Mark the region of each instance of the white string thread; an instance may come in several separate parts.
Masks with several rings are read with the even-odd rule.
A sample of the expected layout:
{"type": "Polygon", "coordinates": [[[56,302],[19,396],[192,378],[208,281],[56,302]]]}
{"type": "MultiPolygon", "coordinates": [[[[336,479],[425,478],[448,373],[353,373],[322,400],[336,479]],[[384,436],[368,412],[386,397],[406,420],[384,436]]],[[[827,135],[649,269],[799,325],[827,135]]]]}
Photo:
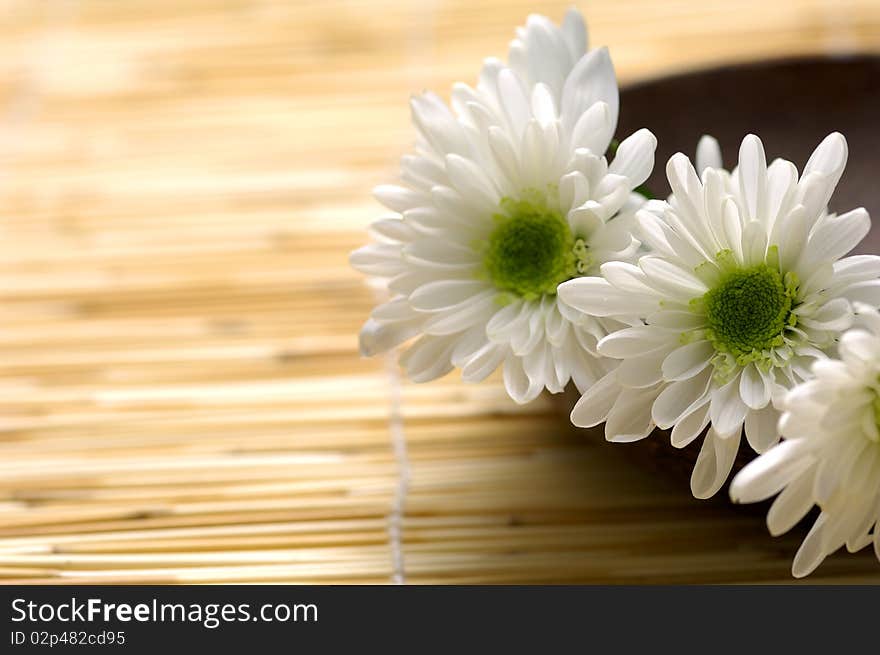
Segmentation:
{"type": "Polygon", "coordinates": [[[404,555],[402,543],[402,532],[406,502],[410,481],[410,471],[402,410],[401,381],[396,355],[392,353],[386,357],[386,368],[388,372],[390,400],[389,429],[397,472],[397,482],[392,500],[388,526],[389,540],[392,562],[392,583],[405,585],[406,579],[404,555]]]}

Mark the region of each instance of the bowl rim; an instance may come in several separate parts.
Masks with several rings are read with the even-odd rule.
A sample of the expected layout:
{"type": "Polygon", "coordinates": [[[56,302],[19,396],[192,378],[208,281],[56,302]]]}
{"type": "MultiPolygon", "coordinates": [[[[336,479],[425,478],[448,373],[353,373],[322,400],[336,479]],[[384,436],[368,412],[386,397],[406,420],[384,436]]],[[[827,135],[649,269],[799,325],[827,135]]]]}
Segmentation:
{"type": "Polygon", "coordinates": [[[724,72],[757,71],[768,69],[831,63],[873,63],[880,67],[880,53],[869,51],[855,51],[851,52],[831,53],[824,54],[820,53],[795,54],[776,57],[750,59],[725,63],[717,62],[692,68],[688,67],[677,70],[665,71],[655,75],[638,78],[620,85],[620,92],[634,91],[673,80],[678,81],[690,78],[697,78],[724,72]]]}

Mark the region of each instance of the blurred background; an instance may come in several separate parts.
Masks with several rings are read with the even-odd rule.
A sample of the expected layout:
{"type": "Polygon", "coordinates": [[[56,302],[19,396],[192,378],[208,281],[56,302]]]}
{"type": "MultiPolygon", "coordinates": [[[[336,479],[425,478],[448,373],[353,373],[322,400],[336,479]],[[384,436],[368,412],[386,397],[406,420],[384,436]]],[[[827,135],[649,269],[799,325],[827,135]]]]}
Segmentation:
{"type": "MultiPolygon", "coordinates": [[[[686,478],[645,468],[624,448],[569,428],[566,412],[545,397],[522,408],[508,400],[496,377],[481,386],[464,386],[455,373],[426,387],[401,381],[393,360],[361,360],[355,334],[374,303],[373,293],[347,264],[347,253],[366,241],[365,226],[380,210],[369,189],[396,176],[398,157],[412,145],[408,95],[431,87],[446,98],[452,81],[474,82],[483,56],[504,56],[515,27],[537,10],[559,21],[570,2],[337,0],[2,0],[0,13],[0,581],[37,583],[265,581],[327,583],[650,582],[789,581],[790,561],[804,532],[773,540],[765,531],[762,508],[732,507],[724,496],[708,503],[691,500],[686,478]]],[[[608,44],[623,84],[698,67],[794,55],[880,52],[880,3],[876,0],[663,0],[594,0],[582,3],[594,45],[608,44]]],[[[832,557],[809,582],[880,582],[880,566],[865,553],[832,557]]]]}

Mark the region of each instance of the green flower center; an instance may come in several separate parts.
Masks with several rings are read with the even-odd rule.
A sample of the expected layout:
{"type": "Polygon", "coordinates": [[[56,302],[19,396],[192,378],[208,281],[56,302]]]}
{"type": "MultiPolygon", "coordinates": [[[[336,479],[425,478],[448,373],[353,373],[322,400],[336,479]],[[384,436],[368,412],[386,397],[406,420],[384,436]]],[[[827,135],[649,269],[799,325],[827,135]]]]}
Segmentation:
{"type": "MultiPolygon", "coordinates": [[[[876,389],[877,388],[872,389],[874,397],[872,402],[872,406],[874,417],[875,424],[877,425],[878,429],[880,429],[880,395],[876,389]]],[[[879,440],[871,434],[867,434],[868,439],[873,442],[877,442],[879,440]]],[[[878,379],[878,383],[880,383],[880,379],[878,379]]]]}
{"type": "Polygon", "coordinates": [[[763,263],[756,266],[727,271],[716,286],[705,294],[702,299],[708,324],[706,335],[717,351],[732,355],[740,365],[761,359],[764,352],[783,345],[785,331],[795,320],[792,310],[796,286],[786,279],[775,269],[763,263]]]}
{"type": "Polygon", "coordinates": [[[520,199],[502,198],[499,213],[493,215],[495,226],[483,248],[485,273],[498,289],[529,300],[556,293],[557,286],[563,282],[583,274],[591,267],[591,259],[585,240],[574,237],[565,218],[559,210],[549,204],[545,195],[538,192],[528,192],[520,199]]]}

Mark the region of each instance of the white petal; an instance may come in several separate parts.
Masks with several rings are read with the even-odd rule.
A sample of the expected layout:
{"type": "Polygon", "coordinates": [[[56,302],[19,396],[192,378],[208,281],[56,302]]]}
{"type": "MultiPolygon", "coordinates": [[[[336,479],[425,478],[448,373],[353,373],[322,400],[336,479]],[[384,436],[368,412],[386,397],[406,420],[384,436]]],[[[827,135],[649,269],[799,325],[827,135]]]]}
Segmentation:
{"type": "Polygon", "coordinates": [[[463,197],[467,197],[472,202],[478,197],[480,202],[492,206],[497,205],[501,199],[494,185],[479,166],[469,159],[453,154],[446,156],[446,167],[449,178],[455,188],[463,197]]]}
{"type": "Polygon", "coordinates": [[[579,392],[584,394],[605,375],[608,369],[606,363],[595,358],[590,352],[575,345],[576,341],[568,340],[563,349],[563,355],[569,362],[571,378],[579,392]]]}
{"type": "MultiPolygon", "coordinates": [[[[634,237],[635,226],[632,215],[622,211],[610,219],[595,233],[589,239],[590,247],[594,249],[596,256],[600,261],[609,257],[616,258],[627,258],[638,249],[639,243],[634,237]]],[[[616,211],[606,207],[605,211],[616,211]]]]}
{"type": "Polygon", "coordinates": [[[802,177],[798,184],[793,201],[797,204],[803,206],[809,219],[809,224],[811,228],[823,217],[835,187],[833,181],[829,176],[818,173],[812,173],[802,177]]]}
{"type": "Polygon", "coordinates": [[[615,125],[609,106],[604,102],[595,102],[582,115],[578,116],[571,130],[570,145],[571,149],[584,148],[599,156],[603,155],[613,136],[615,125]]]}
{"type": "Polygon", "coordinates": [[[558,308],[560,304],[554,303],[547,311],[545,322],[545,332],[548,342],[556,346],[560,346],[569,333],[570,324],[562,315],[558,308]]]}
{"type": "Polygon", "coordinates": [[[617,443],[626,443],[636,441],[646,437],[650,434],[654,427],[651,414],[651,408],[656,396],[656,389],[651,388],[647,389],[625,389],[618,397],[608,416],[605,428],[606,440],[617,443]]]}
{"type": "Polygon", "coordinates": [[[415,382],[426,382],[442,376],[452,370],[451,355],[456,343],[454,336],[423,336],[410,347],[400,358],[400,363],[404,368],[408,377],[415,382]]]}
{"type": "Polygon", "coordinates": [[[622,390],[614,371],[612,371],[590,387],[577,402],[571,413],[570,418],[573,425],[584,428],[593,427],[605,421],[607,416],[622,390]]]}
{"type": "Polygon", "coordinates": [[[470,147],[467,138],[461,125],[443,101],[434,93],[425,93],[419,96],[412,97],[410,103],[413,121],[417,128],[438,154],[444,155],[449,153],[468,154],[470,147]]]}
{"type": "Polygon", "coordinates": [[[769,228],[770,234],[775,235],[778,220],[791,209],[791,202],[796,189],[798,178],[798,172],[796,167],[792,162],[777,158],[769,167],[767,173],[767,180],[766,217],[765,222],[769,228]]]}
{"type": "Polygon", "coordinates": [[[404,221],[420,233],[444,231],[450,228],[459,229],[466,229],[471,226],[467,218],[458,215],[446,213],[436,206],[417,207],[404,212],[404,221]]]}
{"type": "Polygon", "coordinates": [[[545,342],[539,344],[523,357],[523,368],[529,378],[532,385],[537,385],[543,388],[554,386],[555,376],[555,371],[553,371],[552,361],[551,346],[545,342]]]}
{"type": "Polygon", "coordinates": [[[605,263],[601,267],[601,273],[609,283],[619,290],[624,292],[644,294],[649,294],[653,291],[647,286],[645,273],[637,266],[628,262],[618,261],[613,261],[605,263]]]}
{"type": "Polygon", "coordinates": [[[401,257],[401,247],[397,244],[373,243],[362,247],[352,252],[349,257],[349,262],[352,267],[365,274],[383,277],[391,277],[403,272],[403,263],[401,257]]]}
{"type": "MultiPolygon", "coordinates": [[[[855,553],[871,544],[873,540],[873,535],[869,526],[866,530],[856,536],[855,534],[849,539],[847,541],[846,545],[848,552],[855,553]]],[[[872,516],[871,519],[875,523],[877,522],[877,518],[872,516]]]]}
{"type": "Polygon", "coordinates": [[[604,215],[604,211],[601,205],[594,200],[588,200],[582,204],[572,209],[567,213],[567,220],[572,232],[575,237],[583,238],[590,242],[591,247],[594,247],[593,240],[594,235],[601,232],[605,224],[604,215]]]}
{"type": "Polygon", "coordinates": [[[519,330],[522,326],[527,325],[530,314],[529,309],[529,304],[521,300],[516,300],[498,310],[494,316],[488,322],[486,328],[487,335],[491,340],[499,342],[506,342],[510,340],[513,334],[519,330]]]}
{"type": "Polygon", "coordinates": [[[663,362],[663,377],[668,381],[673,381],[687,379],[696,375],[708,366],[711,358],[714,354],[714,348],[709,341],[698,341],[678,347],[670,353],[663,362]]]}
{"type": "Polygon", "coordinates": [[[809,159],[803,170],[802,177],[817,172],[830,177],[832,181],[832,188],[836,185],[846,165],[848,154],[848,148],[846,140],[842,134],[835,132],[827,136],[817,147],[809,159]]]}
{"type": "Polygon", "coordinates": [[[416,236],[415,230],[403,220],[399,218],[386,218],[372,223],[369,227],[369,232],[376,238],[394,242],[408,242],[413,240],[416,236]]]}
{"type": "Polygon", "coordinates": [[[361,355],[369,357],[395,348],[421,332],[422,319],[418,319],[401,323],[382,323],[373,319],[368,319],[359,334],[359,347],[361,355]]]}
{"type": "Polygon", "coordinates": [[[844,292],[845,297],[853,303],[863,303],[873,307],[880,307],[880,281],[876,280],[870,280],[851,285],[844,292]]]}
{"type": "Polygon", "coordinates": [[[648,325],[652,325],[674,329],[682,332],[705,327],[706,323],[706,317],[688,311],[674,310],[662,310],[647,316],[645,320],[648,325]]]}
{"type": "Polygon", "coordinates": [[[711,375],[709,371],[701,375],[667,385],[657,398],[652,410],[653,419],[660,428],[667,429],[671,427],[692,408],[696,406],[706,393],[711,381],[711,375]]]}
{"type": "Polygon", "coordinates": [[[798,323],[814,329],[839,331],[846,329],[851,325],[853,316],[851,305],[847,299],[843,298],[835,298],[822,305],[818,310],[809,315],[798,315],[798,323]]]}
{"type": "Polygon", "coordinates": [[[543,299],[540,301],[525,301],[523,310],[528,317],[528,322],[525,324],[513,334],[510,340],[510,345],[516,355],[522,357],[532,351],[543,340],[545,333],[543,325],[544,317],[544,311],[540,308],[544,301],[543,299]]]}
{"type": "Polygon", "coordinates": [[[461,304],[435,314],[425,322],[423,328],[426,334],[441,335],[455,334],[478,324],[485,325],[497,310],[496,291],[489,289],[461,304]]]}
{"type": "Polygon", "coordinates": [[[707,426],[709,422],[709,407],[707,403],[696,408],[682,416],[672,429],[670,442],[672,446],[676,448],[683,448],[690,444],[707,426]]]}
{"type": "Polygon", "coordinates": [[[563,88],[561,110],[563,121],[569,127],[593,104],[600,101],[608,105],[612,125],[616,127],[619,103],[618,87],[614,70],[607,48],[603,47],[587,53],[575,66],[566,80],[563,88]]]}
{"type": "Polygon", "coordinates": [[[753,410],[759,410],[767,406],[770,400],[770,386],[758,370],[754,363],[750,363],[744,368],[740,377],[739,393],[744,403],[753,410]]]}
{"type": "Polygon", "coordinates": [[[588,40],[586,26],[583,18],[580,12],[574,6],[567,10],[561,25],[561,30],[564,38],[569,49],[572,61],[576,61],[582,57],[586,51],[588,40]]]}
{"type": "Polygon", "coordinates": [[[873,306],[862,304],[864,303],[854,302],[853,307],[855,313],[854,324],[860,328],[869,330],[873,334],[880,335],[880,315],[873,306]]]}
{"type": "Polygon", "coordinates": [[[605,317],[617,315],[637,315],[642,311],[652,307],[656,303],[648,296],[638,296],[618,290],[602,278],[594,277],[581,277],[566,282],[557,287],[557,294],[562,301],[571,307],[589,315],[600,317],[605,317]]]}
{"type": "Polygon", "coordinates": [[[556,120],[557,116],[557,112],[552,93],[547,85],[543,83],[537,83],[532,90],[531,102],[532,112],[535,117],[542,125],[546,125],[556,120]]]}
{"type": "Polygon", "coordinates": [[[538,396],[542,388],[540,385],[533,384],[526,374],[523,367],[521,358],[510,353],[505,357],[503,368],[503,380],[508,394],[513,400],[519,404],[523,404],[529,402],[538,396]]]}
{"type": "Polygon", "coordinates": [[[459,334],[452,352],[451,359],[454,366],[461,367],[484,347],[491,347],[495,344],[490,344],[486,338],[484,325],[474,326],[459,334]]]}
{"type": "Polygon", "coordinates": [[[732,251],[739,260],[743,260],[742,243],[743,220],[736,202],[731,198],[727,198],[722,205],[722,225],[724,237],[723,244],[732,251]]]}
{"type": "Polygon", "coordinates": [[[825,262],[817,265],[806,280],[801,283],[798,292],[799,298],[806,298],[813,294],[823,293],[827,289],[830,293],[826,295],[834,295],[830,288],[837,285],[834,273],[834,267],[832,262],[825,262]]]}
{"type": "Polygon", "coordinates": [[[574,207],[579,206],[587,200],[587,196],[589,192],[589,185],[584,175],[578,171],[574,171],[565,175],[560,179],[559,186],[559,201],[563,212],[567,212],[574,207]]]}
{"type": "Polygon", "coordinates": [[[748,503],[761,501],[775,494],[791,481],[806,470],[812,464],[812,458],[806,455],[807,445],[800,439],[783,441],[745,466],[736,476],[731,484],[730,493],[733,502],[748,503]]]}
{"type": "Polygon", "coordinates": [[[616,369],[619,382],[624,386],[632,388],[645,388],[661,382],[663,378],[661,365],[666,356],[665,350],[637,357],[625,358],[616,369]]]}
{"type": "Polygon", "coordinates": [[[854,282],[872,279],[880,277],[880,257],[873,255],[854,255],[842,259],[834,263],[833,267],[835,283],[840,284],[848,284],[854,282]]]}
{"type": "MultiPolygon", "coordinates": [[[[644,208],[636,212],[637,236],[648,246],[648,250],[657,254],[682,260],[689,265],[696,265],[706,260],[704,255],[691,244],[679,237],[667,223],[662,216],[658,216],[654,211],[662,211],[655,203],[652,211],[644,208]]],[[[656,201],[649,201],[644,207],[650,207],[656,201]]]]}
{"type": "Polygon", "coordinates": [[[498,93],[502,108],[514,134],[518,140],[531,117],[530,101],[520,78],[510,69],[502,69],[498,75],[498,93]]]}
{"type": "Polygon", "coordinates": [[[813,505],[812,490],[812,477],[808,472],[804,472],[787,485],[773,503],[767,515],[766,524],[771,535],[777,536],[786,532],[796,525],[807,513],[813,505]]]}
{"type": "Polygon", "coordinates": [[[763,145],[757,136],[750,134],[743,139],[739,154],[739,164],[737,169],[740,191],[744,204],[746,223],[750,220],[762,220],[765,216],[767,167],[763,145]]]}
{"type": "Polygon", "coordinates": [[[767,234],[765,226],[760,222],[756,220],[751,220],[745,226],[742,236],[742,247],[744,263],[750,266],[752,266],[764,263],[767,249],[767,234]]]}
{"type": "Polygon", "coordinates": [[[433,160],[424,156],[412,154],[401,157],[401,179],[411,186],[424,191],[429,191],[433,186],[446,183],[446,177],[444,168],[433,160]]]}
{"type": "Polygon", "coordinates": [[[698,174],[702,176],[703,171],[707,168],[714,168],[719,169],[723,167],[721,151],[717,140],[713,137],[709,135],[703,135],[699,140],[696,151],[696,169],[698,174]]]}
{"type": "Polygon", "coordinates": [[[648,326],[637,326],[622,329],[612,333],[602,339],[597,346],[599,353],[605,356],[620,359],[635,357],[673,348],[677,341],[677,336],[669,331],[648,326]]]}
{"type": "Polygon", "coordinates": [[[505,66],[503,62],[499,59],[494,57],[489,57],[483,60],[483,65],[480,71],[477,89],[487,94],[496,100],[497,84],[497,79],[500,72],[505,66]]]}
{"type": "Polygon", "coordinates": [[[549,84],[556,94],[560,92],[566,75],[570,70],[573,64],[569,49],[560,31],[548,18],[535,14],[528,16],[526,26],[517,30],[517,39],[511,44],[510,57],[511,65],[527,80],[533,84],[541,82],[549,84]],[[523,57],[516,52],[518,46],[521,47],[523,57]]]}
{"type": "Polygon", "coordinates": [[[740,397],[739,390],[739,376],[736,376],[728,383],[713,392],[710,409],[710,414],[713,428],[721,434],[727,434],[736,430],[742,425],[748,409],[740,397]]]}
{"type": "Polygon", "coordinates": [[[475,266],[480,264],[479,254],[468,248],[457,245],[451,242],[433,238],[421,238],[404,247],[403,252],[404,258],[410,260],[455,268],[463,266],[475,266]]]}
{"type": "Polygon", "coordinates": [[[412,308],[407,298],[403,297],[397,297],[390,301],[379,305],[371,312],[370,316],[378,321],[387,322],[393,322],[410,320],[418,318],[420,314],[412,308]]]}
{"type": "MultiPolygon", "coordinates": [[[[388,290],[396,294],[400,294],[407,297],[419,287],[438,278],[438,271],[429,267],[408,267],[407,269],[392,278],[388,283],[388,290]]],[[[472,277],[464,271],[450,271],[444,271],[444,275],[451,279],[455,278],[472,277]]]]}
{"type": "Polygon", "coordinates": [[[714,427],[708,431],[700,452],[691,477],[691,490],[695,498],[705,499],[711,497],[720,489],[729,474],[738,451],[741,436],[739,432],[724,438],[718,436],[714,427]]]}
{"type": "Polygon", "coordinates": [[[484,282],[477,280],[449,279],[434,281],[419,287],[410,295],[409,302],[413,308],[420,311],[432,312],[450,308],[470,300],[475,296],[488,289],[488,285],[484,282]]]}
{"type": "Polygon", "coordinates": [[[861,242],[868,233],[871,226],[871,220],[865,208],[859,208],[834,218],[829,217],[809,236],[809,244],[804,254],[804,262],[809,266],[814,266],[820,262],[837,260],[845,255],[861,242]]]}
{"type": "Polygon", "coordinates": [[[452,87],[452,91],[450,99],[450,104],[454,112],[461,117],[469,117],[467,105],[475,103],[484,104],[485,100],[477,90],[473,89],[468,85],[460,82],[455,82],[452,87]]]}
{"type": "Polygon", "coordinates": [[[817,503],[823,506],[829,502],[834,494],[844,485],[844,481],[849,481],[852,465],[870,444],[866,439],[849,439],[835,452],[833,457],[824,457],[819,460],[814,480],[813,496],[817,503]]]}
{"type": "Polygon", "coordinates": [[[784,271],[793,269],[801,256],[809,234],[810,227],[809,218],[803,206],[796,206],[779,222],[780,226],[778,238],[773,245],[778,245],[779,251],[780,268],[784,271]]]}
{"type": "Polygon", "coordinates": [[[496,126],[491,126],[488,131],[488,142],[495,162],[506,180],[511,187],[517,189],[523,185],[521,169],[515,147],[504,130],[496,126]]]}
{"type": "Polygon", "coordinates": [[[816,521],[797,552],[792,565],[792,573],[795,578],[803,578],[818,567],[828,554],[823,547],[824,535],[824,529],[827,519],[827,515],[822,513],[816,521]]]}
{"type": "Polygon", "coordinates": [[[684,227],[687,234],[691,236],[709,258],[713,257],[719,249],[715,243],[702,211],[704,203],[703,186],[689,159],[681,153],[677,153],[668,160],[666,168],[667,178],[674,195],[675,214],[679,219],[684,227]]]}
{"type": "Polygon", "coordinates": [[[778,424],[779,420],[779,412],[769,403],[764,409],[753,410],[748,413],[745,420],[745,427],[746,435],[749,445],[758,453],[763,453],[778,442],[779,438],[778,424]]]}
{"type": "MultiPolygon", "coordinates": [[[[500,117],[481,100],[469,100],[459,109],[460,121],[465,125],[470,138],[473,138],[475,132],[481,135],[487,133],[489,128],[502,122],[500,117]]],[[[454,107],[456,100],[454,94],[452,99],[454,107]]]]}
{"type": "Polygon", "coordinates": [[[880,354],[880,342],[876,336],[864,330],[856,329],[852,329],[843,334],[840,338],[839,350],[844,361],[860,361],[867,364],[875,360],[880,354]]]}
{"type": "Polygon", "coordinates": [[[630,180],[630,188],[636,187],[643,183],[650,175],[654,166],[654,154],[657,144],[657,139],[649,130],[642,128],[621,142],[615,154],[614,159],[609,168],[609,172],[625,176],[630,180]]]}
{"type": "Polygon", "coordinates": [[[638,265],[647,275],[649,285],[675,299],[686,302],[694,298],[703,296],[708,289],[702,281],[688,271],[662,258],[649,255],[641,258],[638,265]]]}
{"type": "Polygon", "coordinates": [[[462,367],[462,379],[466,382],[480,382],[497,369],[504,359],[505,353],[503,348],[494,344],[488,344],[472,356],[462,367]]]}
{"type": "MultiPolygon", "coordinates": [[[[876,557],[880,562],[880,528],[876,524],[874,529],[873,544],[873,549],[876,557]]],[[[880,524],[880,518],[878,518],[878,524],[880,524]]]]}

